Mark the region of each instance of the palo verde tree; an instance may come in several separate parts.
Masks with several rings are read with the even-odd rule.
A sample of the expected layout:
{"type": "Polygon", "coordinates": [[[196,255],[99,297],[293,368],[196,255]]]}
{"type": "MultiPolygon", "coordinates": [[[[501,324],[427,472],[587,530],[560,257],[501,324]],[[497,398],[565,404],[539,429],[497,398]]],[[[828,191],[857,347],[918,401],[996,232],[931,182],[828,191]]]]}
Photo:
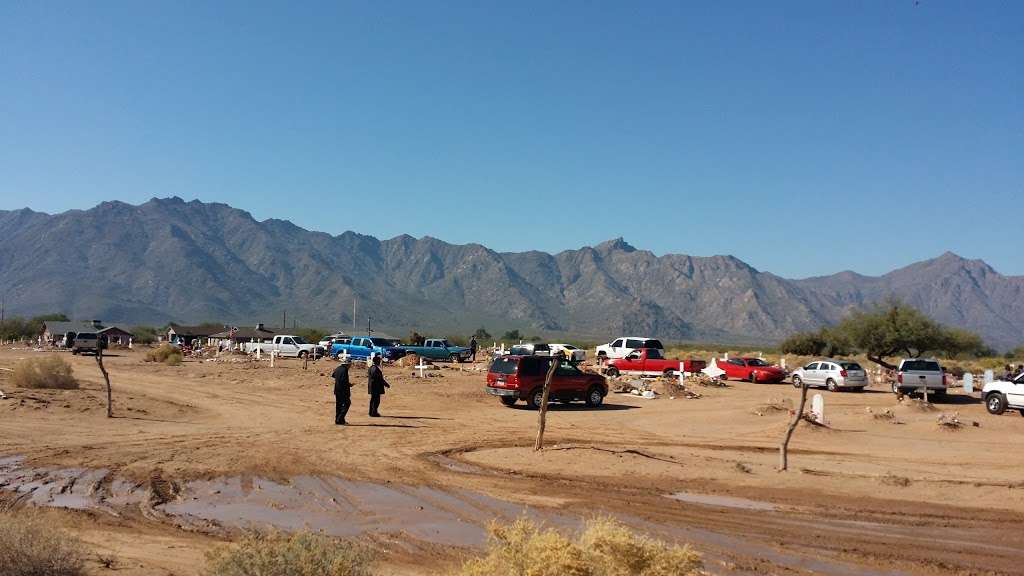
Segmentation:
{"type": "Polygon", "coordinates": [[[869,360],[888,369],[896,369],[895,365],[886,360],[898,355],[915,358],[927,353],[942,354],[951,357],[963,354],[979,355],[991,351],[979,336],[966,330],[945,327],[917,310],[897,300],[890,300],[867,311],[854,312],[836,326],[810,333],[796,334],[787,339],[782,346],[783,352],[807,355],[830,354],[843,354],[854,350],[864,353],[869,360]]]}

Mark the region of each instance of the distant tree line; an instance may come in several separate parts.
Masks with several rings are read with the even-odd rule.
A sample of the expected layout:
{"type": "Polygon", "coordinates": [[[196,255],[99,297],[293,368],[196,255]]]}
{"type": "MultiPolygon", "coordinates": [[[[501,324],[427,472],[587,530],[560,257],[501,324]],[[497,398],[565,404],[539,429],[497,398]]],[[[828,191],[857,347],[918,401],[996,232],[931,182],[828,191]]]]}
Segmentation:
{"type": "Polygon", "coordinates": [[[996,356],[997,352],[985,344],[981,337],[970,331],[945,326],[931,319],[919,311],[897,300],[890,300],[869,310],[854,312],[835,326],[825,327],[815,331],[793,334],[780,345],[782,353],[809,356],[839,356],[862,352],[870,361],[889,369],[896,369],[895,365],[887,360],[898,356],[919,357],[927,354],[940,355],[947,358],[996,356]]]}
{"type": "Polygon", "coordinates": [[[0,339],[7,340],[21,340],[34,339],[43,333],[44,326],[44,322],[51,321],[69,321],[66,315],[58,313],[51,313],[32,317],[27,319],[22,317],[15,317],[5,318],[0,324],[0,339]]]}

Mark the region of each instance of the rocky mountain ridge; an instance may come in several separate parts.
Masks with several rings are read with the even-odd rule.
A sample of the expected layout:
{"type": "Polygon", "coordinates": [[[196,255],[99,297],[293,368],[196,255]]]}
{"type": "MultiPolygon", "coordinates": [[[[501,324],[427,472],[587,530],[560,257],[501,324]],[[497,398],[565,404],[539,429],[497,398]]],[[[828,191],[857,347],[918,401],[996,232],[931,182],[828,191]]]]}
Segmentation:
{"type": "Polygon", "coordinates": [[[655,255],[618,239],[556,254],[539,252],[499,253],[477,244],[453,245],[431,237],[416,239],[405,234],[385,241],[350,231],[336,236],[310,231],[283,220],[256,221],[249,213],[226,205],[170,198],[153,200],[137,206],[107,201],[93,208],[48,215],[28,210],[0,211],[0,285],[12,313],[64,312],[73,317],[138,322],[218,320],[248,325],[261,321],[275,326],[283,309],[302,325],[352,328],[352,299],[356,300],[357,331],[370,315],[374,325],[400,334],[409,329],[450,332],[470,330],[483,324],[493,331],[519,328],[522,332],[601,339],[625,333],[654,335],[667,340],[775,341],[794,331],[834,322],[851,310],[895,295],[942,322],[977,331],[996,347],[1012,347],[1024,341],[1024,277],[1003,276],[980,260],[967,260],[950,253],[875,277],[848,272],[794,281],[755,269],[733,256],[655,255]]]}

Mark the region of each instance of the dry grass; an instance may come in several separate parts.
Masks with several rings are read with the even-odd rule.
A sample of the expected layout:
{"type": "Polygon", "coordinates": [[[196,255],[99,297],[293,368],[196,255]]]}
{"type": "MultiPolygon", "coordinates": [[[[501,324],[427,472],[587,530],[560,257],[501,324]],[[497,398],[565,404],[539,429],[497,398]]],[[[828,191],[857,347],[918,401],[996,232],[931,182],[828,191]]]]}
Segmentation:
{"type": "Polygon", "coordinates": [[[369,576],[372,556],[369,550],[357,544],[312,533],[283,534],[277,533],[264,534],[249,533],[237,544],[217,548],[207,554],[207,561],[203,575],[211,576],[369,576]]]}
{"type": "Polygon", "coordinates": [[[7,576],[78,576],[84,574],[84,549],[80,541],[66,533],[52,521],[32,511],[20,511],[0,514],[0,574],[7,576]]]}
{"type": "Polygon", "coordinates": [[[164,344],[156,348],[147,351],[145,357],[145,362],[158,362],[174,366],[181,364],[183,357],[181,351],[177,348],[167,344],[164,344]]]}
{"type": "Polygon", "coordinates": [[[79,384],[72,374],[72,366],[58,355],[48,355],[43,357],[30,358],[19,361],[15,366],[10,380],[13,385],[24,388],[69,389],[79,389],[79,384]]]}
{"type": "Polygon", "coordinates": [[[602,518],[589,521],[577,539],[573,540],[553,530],[545,530],[527,519],[521,519],[509,525],[491,525],[489,548],[485,557],[468,561],[453,574],[461,576],[682,576],[702,574],[702,561],[700,555],[686,547],[671,545],[636,534],[628,528],[612,519],[602,518]]]}

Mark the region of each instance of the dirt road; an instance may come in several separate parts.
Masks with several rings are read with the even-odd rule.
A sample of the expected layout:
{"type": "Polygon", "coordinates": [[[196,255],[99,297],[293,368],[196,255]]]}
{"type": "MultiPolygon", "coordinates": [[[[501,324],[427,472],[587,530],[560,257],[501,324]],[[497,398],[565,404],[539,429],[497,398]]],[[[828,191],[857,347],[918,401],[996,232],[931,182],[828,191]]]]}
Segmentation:
{"type": "MultiPolygon", "coordinates": [[[[120,574],[197,574],[203,551],[248,524],[314,529],[367,538],[380,548],[388,573],[431,574],[477,550],[487,521],[527,513],[556,526],[572,527],[589,514],[612,514],[655,535],[692,543],[705,554],[714,573],[947,574],[1024,573],[1024,454],[1014,448],[1024,442],[1024,419],[1015,414],[991,417],[975,399],[959,393],[931,407],[898,403],[890,392],[830,393],[822,390],[828,427],[801,426],[793,440],[790,473],[775,473],[776,447],[798,393],[792,386],[734,383],[728,388],[702,388],[700,400],[610,395],[603,409],[554,405],[548,419],[548,450],[532,452],[537,414],[522,407],[509,409],[481,392],[484,364],[436,370],[437,377],[414,379],[411,369],[385,368],[392,387],[382,406],[383,419],[366,418],[365,372],[357,368],[350,427],[334,426],[329,374],[335,364],[327,359],[302,370],[302,362],[189,362],[177,367],[146,364],[140,352],[123,352],[105,359],[114,384],[115,419],[106,419],[99,376],[93,359],[66,356],[85,385],[78,391],[13,390],[0,370],[0,440],[0,488],[5,506],[46,505],[63,507],[52,512],[100,551],[120,558],[120,574]],[[964,426],[957,430],[939,428],[937,417],[957,413],[964,426]]],[[[39,352],[0,350],[0,369],[39,352]]]]}

